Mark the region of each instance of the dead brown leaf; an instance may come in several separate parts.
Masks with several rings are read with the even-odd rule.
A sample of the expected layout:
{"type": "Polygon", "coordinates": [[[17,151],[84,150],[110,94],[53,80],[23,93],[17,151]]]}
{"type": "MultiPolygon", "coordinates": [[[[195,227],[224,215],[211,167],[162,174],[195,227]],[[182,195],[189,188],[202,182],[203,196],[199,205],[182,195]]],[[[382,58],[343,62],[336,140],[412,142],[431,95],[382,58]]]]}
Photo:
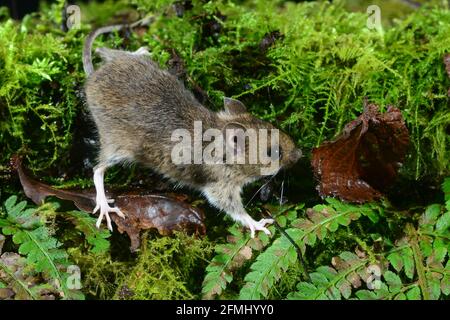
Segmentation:
{"type": "Polygon", "coordinates": [[[361,277],[355,272],[351,272],[346,278],[346,280],[350,282],[354,288],[358,288],[360,287],[362,283],[361,282],[361,277]]]}
{"type": "MultiPolygon", "coordinates": [[[[143,194],[136,192],[129,192],[120,194],[108,193],[108,197],[115,199],[115,204],[126,215],[126,219],[123,219],[114,214],[111,217],[118,227],[120,233],[126,232],[131,240],[131,251],[136,251],[140,245],[140,230],[157,229],[161,235],[169,235],[176,231],[186,231],[191,233],[202,234],[206,234],[206,228],[203,221],[204,217],[203,213],[200,209],[196,208],[185,202],[186,198],[184,195],[175,195],[143,194]]],[[[92,212],[95,206],[95,190],[85,190],[81,191],[65,190],[59,190],[38,181],[30,177],[23,168],[19,156],[14,156],[11,160],[11,164],[18,174],[25,193],[33,202],[39,205],[49,196],[53,196],[65,200],[73,201],[76,207],[83,211],[92,212]]]]}
{"type": "Polygon", "coordinates": [[[397,174],[398,169],[405,157],[409,142],[409,134],[399,109],[389,105],[386,113],[380,113],[377,105],[365,102],[363,114],[345,126],[341,135],[332,142],[325,142],[319,147],[313,150],[312,164],[315,175],[319,180],[318,190],[321,197],[334,196],[346,201],[360,203],[377,199],[382,196],[382,191],[392,184],[397,174]]]}
{"type": "Polygon", "coordinates": [[[55,196],[61,199],[66,200],[73,201],[76,206],[81,210],[88,211],[92,211],[94,208],[94,203],[95,195],[90,191],[86,192],[80,191],[72,191],[56,189],[48,185],[42,183],[30,177],[22,166],[21,158],[15,154],[11,159],[11,166],[17,172],[24,191],[26,196],[32,200],[35,204],[39,205],[43,203],[46,197],[51,196],[55,196]]]}
{"type": "Polygon", "coordinates": [[[203,221],[204,216],[201,210],[195,208],[173,196],[149,194],[147,195],[138,195],[126,194],[115,196],[115,203],[126,216],[127,218],[123,219],[115,215],[111,217],[118,227],[120,233],[126,232],[130,238],[131,242],[131,251],[136,251],[140,245],[140,231],[156,228],[161,235],[169,235],[176,231],[185,231],[202,235],[206,233],[206,228],[203,221]]]}

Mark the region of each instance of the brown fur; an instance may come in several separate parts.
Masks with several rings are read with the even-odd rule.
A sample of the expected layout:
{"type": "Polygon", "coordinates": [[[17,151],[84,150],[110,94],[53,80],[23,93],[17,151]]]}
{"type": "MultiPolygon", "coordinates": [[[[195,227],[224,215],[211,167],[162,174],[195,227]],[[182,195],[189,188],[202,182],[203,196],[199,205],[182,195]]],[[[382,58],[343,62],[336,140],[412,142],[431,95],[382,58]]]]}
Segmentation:
{"type": "MultiPolygon", "coordinates": [[[[272,125],[256,118],[246,111],[244,106],[235,100],[229,100],[224,111],[217,113],[211,111],[199,103],[180,81],[168,72],[161,69],[147,57],[126,52],[101,48],[98,52],[106,62],[89,77],[85,87],[87,102],[98,129],[101,146],[99,165],[109,166],[117,163],[137,161],[153,169],[176,183],[194,188],[203,192],[212,204],[228,213],[236,220],[241,220],[240,215],[245,214],[240,195],[244,185],[261,177],[259,164],[208,165],[204,164],[176,165],[171,160],[171,153],[174,143],[170,140],[173,130],[183,128],[193,132],[194,121],[202,121],[203,129],[214,128],[222,130],[232,123],[246,128],[261,129],[273,129],[272,125]]],[[[293,142],[286,134],[280,132],[281,166],[286,166],[295,163],[300,155],[293,142]]]]}

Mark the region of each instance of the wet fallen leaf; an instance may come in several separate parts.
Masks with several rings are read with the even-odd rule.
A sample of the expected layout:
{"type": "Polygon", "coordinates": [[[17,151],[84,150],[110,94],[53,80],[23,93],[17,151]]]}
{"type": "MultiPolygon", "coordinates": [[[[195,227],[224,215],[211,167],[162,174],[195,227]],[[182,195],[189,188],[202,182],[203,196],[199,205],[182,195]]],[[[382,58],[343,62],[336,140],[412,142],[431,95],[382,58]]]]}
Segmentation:
{"type": "Polygon", "coordinates": [[[173,196],[148,194],[150,195],[137,195],[128,194],[124,195],[119,195],[115,197],[115,203],[128,218],[124,219],[112,214],[112,219],[118,227],[120,233],[126,232],[130,238],[131,242],[131,251],[136,251],[140,245],[140,230],[144,230],[156,228],[161,235],[169,235],[176,231],[187,231],[191,233],[206,234],[206,228],[203,222],[203,214],[199,209],[195,208],[173,196]]]}
{"type": "Polygon", "coordinates": [[[342,134],[332,142],[325,142],[319,147],[313,150],[312,164],[315,175],[319,180],[318,190],[321,196],[335,196],[345,201],[361,203],[382,197],[381,192],[391,185],[396,177],[397,171],[405,157],[409,141],[409,135],[399,109],[389,105],[386,113],[380,113],[377,105],[365,102],[363,114],[345,126],[342,134]]]}
{"type": "Polygon", "coordinates": [[[11,159],[11,165],[13,169],[15,169],[19,176],[19,178],[26,196],[31,199],[34,203],[38,205],[42,204],[46,197],[51,196],[55,196],[61,199],[66,200],[73,201],[75,205],[81,210],[88,211],[93,211],[95,195],[92,191],[77,191],[59,190],[38,181],[30,177],[22,166],[21,160],[19,156],[15,155],[11,159]]]}
{"type": "MultiPolygon", "coordinates": [[[[123,219],[114,214],[110,215],[112,219],[116,224],[120,233],[126,232],[130,238],[131,242],[131,251],[136,251],[140,245],[140,230],[157,229],[161,235],[169,235],[176,231],[185,231],[193,233],[206,234],[206,228],[203,221],[204,217],[203,212],[199,209],[193,207],[185,202],[186,198],[184,195],[174,195],[142,194],[135,192],[117,194],[113,193],[108,193],[108,197],[115,199],[115,204],[126,215],[126,219],[123,219]]],[[[15,156],[11,160],[11,164],[18,174],[25,193],[34,203],[40,204],[49,196],[54,196],[64,200],[72,201],[81,210],[92,212],[95,206],[95,190],[75,191],[63,190],[59,190],[33,179],[27,175],[22,165],[19,157],[15,156]]]]}

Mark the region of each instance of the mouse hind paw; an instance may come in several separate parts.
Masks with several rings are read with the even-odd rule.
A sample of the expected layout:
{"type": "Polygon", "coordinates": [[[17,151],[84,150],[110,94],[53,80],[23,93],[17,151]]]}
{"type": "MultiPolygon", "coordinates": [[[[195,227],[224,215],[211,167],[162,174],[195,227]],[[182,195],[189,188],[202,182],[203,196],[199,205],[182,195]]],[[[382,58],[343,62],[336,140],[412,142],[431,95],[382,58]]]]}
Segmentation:
{"type": "Polygon", "coordinates": [[[119,217],[123,218],[127,217],[125,215],[119,208],[115,207],[112,207],[108,204],[112,201],[110,200],[106,200],[105,198],[105,201],[97,201],[96,207],[94,208],[93,213],[95,213],[99,210],[99,216],[96,223],[96,227],[99,228],[102,222],[104,217],[105,217],[107,224],[108,230],[113,231],[111,220],[109,213],[112,212],[118,215],[119,217]]]}

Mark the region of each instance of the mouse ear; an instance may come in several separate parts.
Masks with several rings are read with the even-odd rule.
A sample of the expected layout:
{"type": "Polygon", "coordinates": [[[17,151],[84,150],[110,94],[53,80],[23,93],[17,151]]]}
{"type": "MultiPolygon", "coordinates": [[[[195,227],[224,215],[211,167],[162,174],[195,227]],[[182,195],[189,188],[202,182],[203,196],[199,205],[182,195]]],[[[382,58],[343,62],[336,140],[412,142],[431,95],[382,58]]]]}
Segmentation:
{"type": "Polygon", "coordinates": [[[226,97],[224,97],[224,109],[230,113],[235,114],[243,113],[247,112],[245,105],[240,101],[232,98],[226,97]]]}
{"type": "Polygon", "coordinates": [[[231,156],[236,157],[236,156],[240,157],[245,154],[245,134],[246,130],[245,126],[239,123],[235,122],[228,122],[222,130],[223,134],[223,138],[225,142],[225,153],[227,157],[231,156]]]}

